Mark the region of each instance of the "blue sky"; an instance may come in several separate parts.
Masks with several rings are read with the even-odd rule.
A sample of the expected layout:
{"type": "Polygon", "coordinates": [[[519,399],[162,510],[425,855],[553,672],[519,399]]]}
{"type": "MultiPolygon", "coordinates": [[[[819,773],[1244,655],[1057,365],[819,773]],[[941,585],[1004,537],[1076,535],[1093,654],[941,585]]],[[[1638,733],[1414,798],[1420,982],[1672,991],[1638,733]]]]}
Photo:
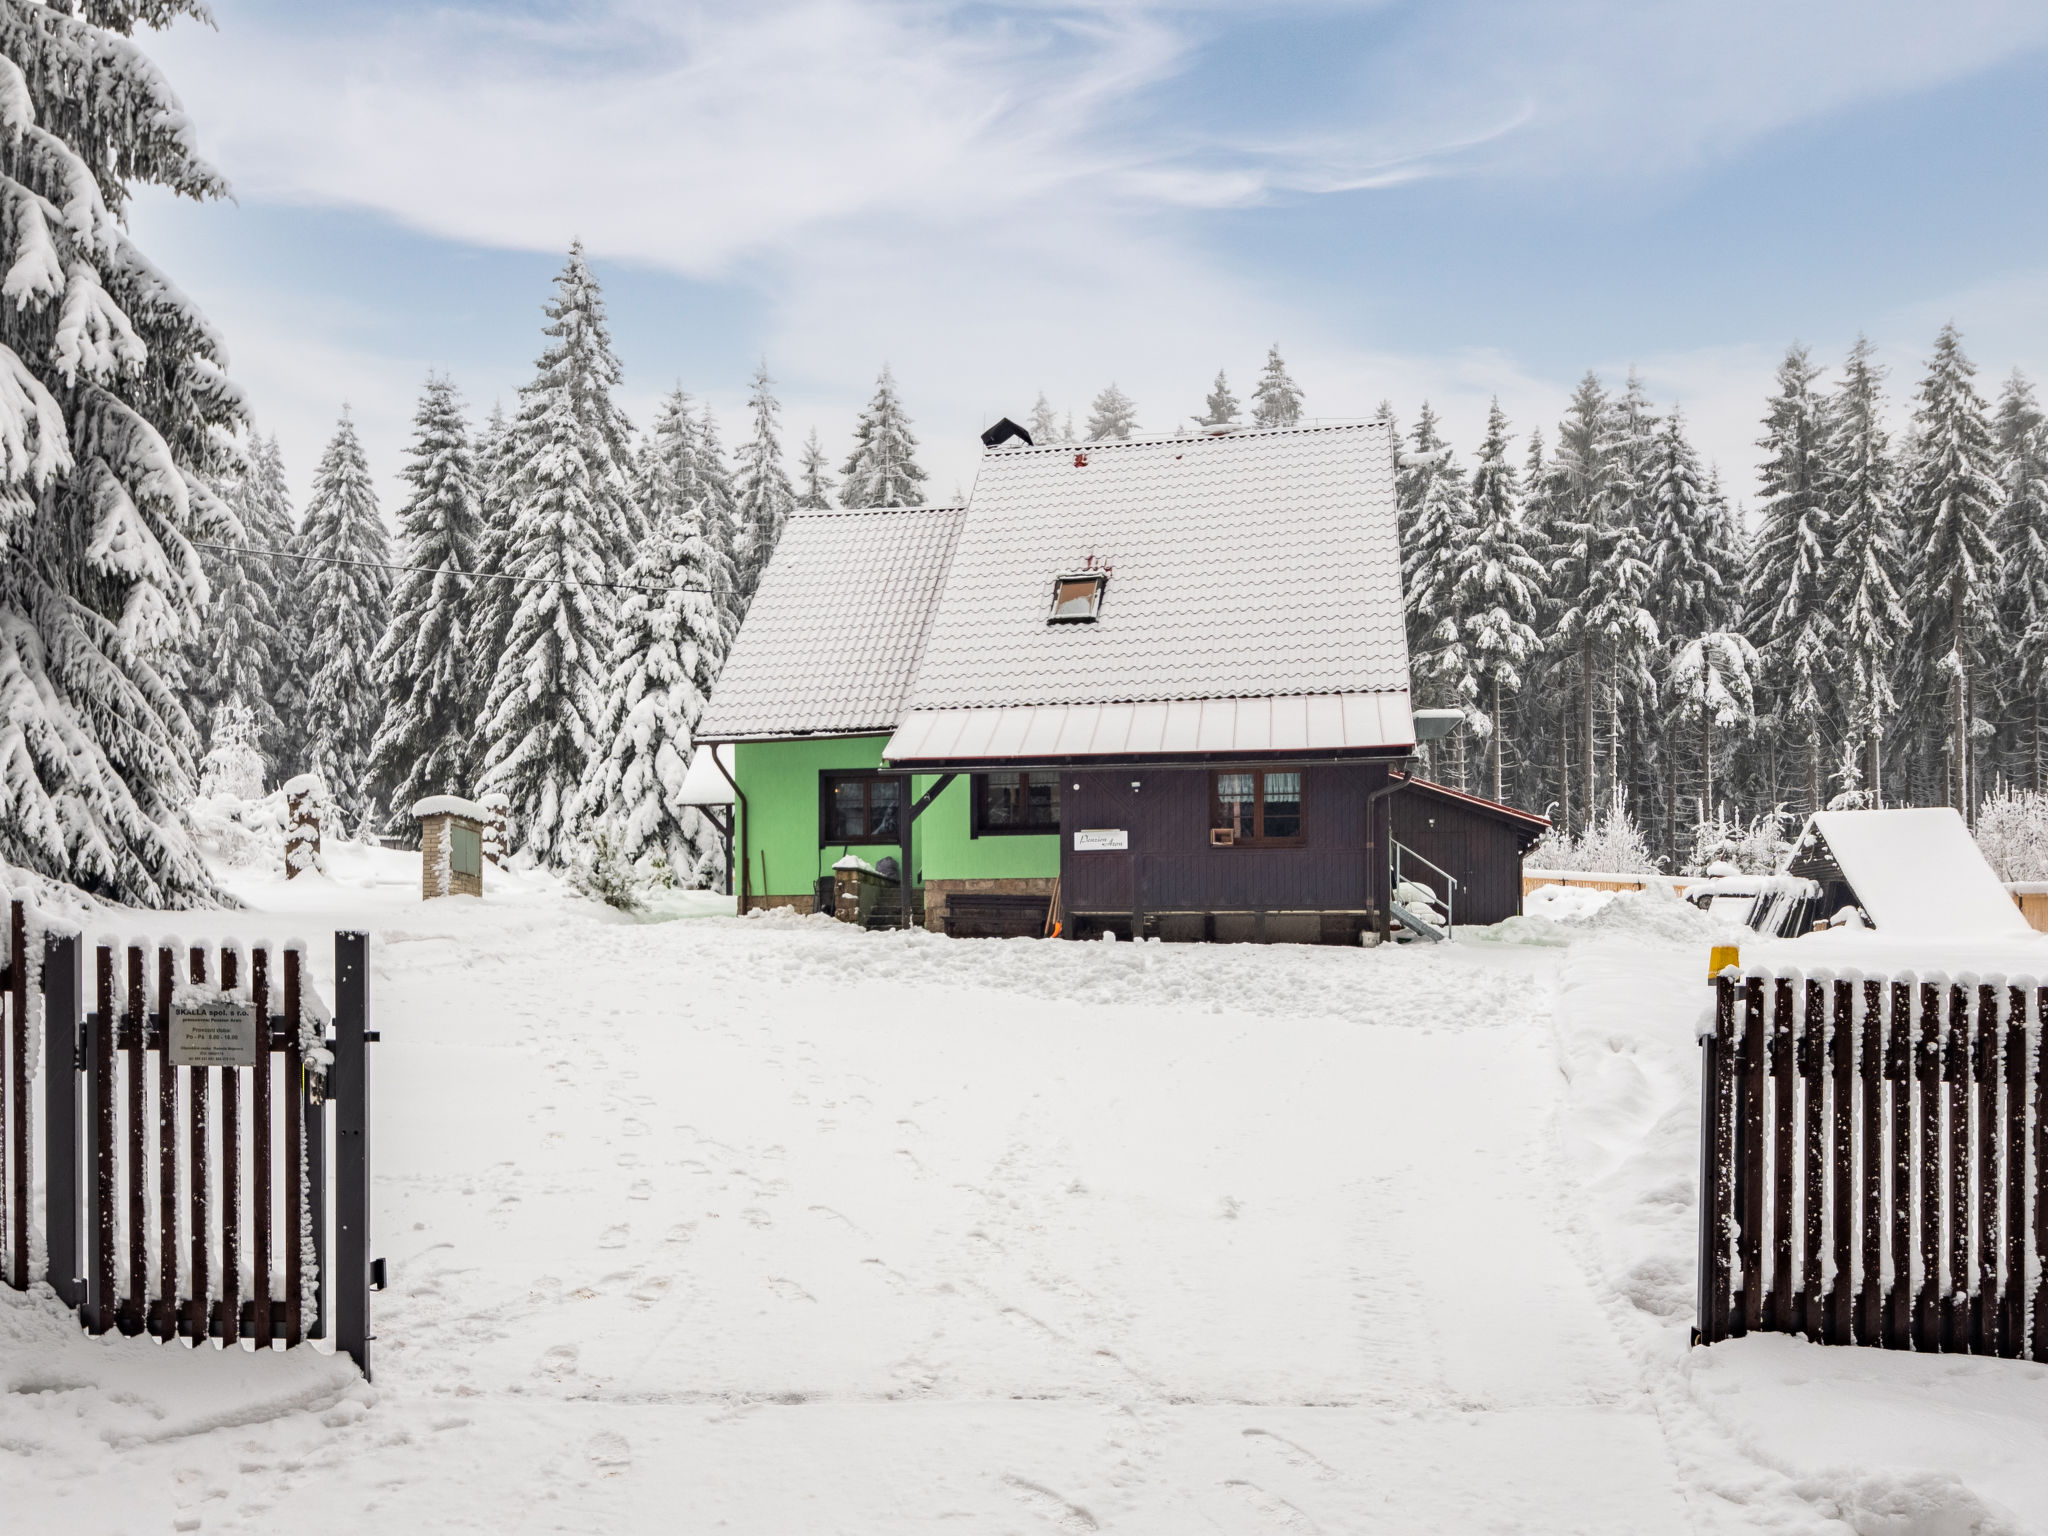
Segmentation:
{"type": "Polygon", "coordinates": [[[570,238],[582,237],[604,282],[635,420],[674,382],[712,401],[736,436],[747,373],[764,354],[784,394],[791,444],[814,424],[836,456],[885,358],[905,391],[939,496],[970,481],[980,426],[1045,392],[1075,415],[1112,378],[1136,398],[1148,430],[1193,413],[1219,365],[1242,390],[1278,340],[1318,416],[1359,417],[1389,396],[1405,421],[1429,397],[1468,450],[1495,392],[1520,430],[1551,423],[1580,373],[1640,370],[1659,401],[1681,403],[1737,494],[1748,493],[1757,412],[1774,363],[1795,336],[1831,360],[1863,329],[1880,345],[1900,408],[1935,328],[1954,317],[1991,386],[2013,365],[2048,371],[2048,7],[1893,1],[1658,3],[945,4],[942,0],[770,0],[700,6],[632,0],[444,6],[215,0],[217,32],[185,24],[149,41],[237,200],[198,208],[148,195],[133,214],[139,238],[221,324],[263,427],[280,432],[299,495],[344,399],[354,410],[388,494],[424,372],[451,371],[479,411],[516,390],[539,346],[540,306],[570,238]]]}

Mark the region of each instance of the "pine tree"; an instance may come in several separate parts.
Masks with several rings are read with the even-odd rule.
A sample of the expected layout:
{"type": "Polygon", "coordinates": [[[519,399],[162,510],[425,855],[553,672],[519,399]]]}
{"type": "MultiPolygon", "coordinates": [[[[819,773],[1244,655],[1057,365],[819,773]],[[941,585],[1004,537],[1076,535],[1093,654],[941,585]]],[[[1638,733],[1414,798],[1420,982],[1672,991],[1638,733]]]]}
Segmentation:
{"type": "MultiPolygon", "coordinates": [[[[1441,460],[1450,450],[1439,430],[1439,421],[1426,399],[1422,404],[1407,447],[1398,453],[1396,479],[1397,523],[1400,545],[1405,553],[1414,546],[1416,518],[1421,506],[1425,489],[1439,472],[1441,460]]],[[[1383,402],[1382,411],[1389,430],[1395,430],[1391,414],[1383,402]]],[[[1416,643],[1416,636],[1411,626],[1410,638],[1411,650],[1416,643]]]]}
{"type": "Polygon", "coordinates": [[[211,599],[201,618],[199,633],[185,648],[183,702],[193,722],[207,721],[206,746],[211,751],[213,721],[231,717],[250,744],[278,740],[285,728],[272,702],[282,669],[284,644],[274,597],[277,561],[265,551],[290,550],[289,526],[281,544],[268,541],[258,460],[264,446],[258,439],[238,471],[214,484],[214,494],[234,512],[240,531],[226,540],[242,552],[200,549],[201,564],[209,580],[211,599]]]}
{"type": "Polygon", "coordinates": [[[464,631],[472,664],[467,712],[481,726],[486,711],[489,690],[504,651],[505,639],[522,589],[506,579],[515,535],[512,484],[516,442],[501,405],[494,402],[475,449],[479,526],[475,568],[478,575],[471,588],[469,610],[464,619],[464,631]]]}
{"type": "Polygon", "coordinates": [[[1093,400],[1086,432],[1088,442],[1108,439],[1127,439],[1139,430],[1134,402],[1113,381],[1093,400]]]}
{"type": "Polygon", "coordinates": [[[842,468],[841,501],[848,508],[915,506],[923,504],[925,473],[915,460],[917,442],[898,396],[891,371],[886,364],[878,377],[876,393],[855,424],[855,446],[842,468]]]}
{"type": "Polygon", "coordinates": [[[295,552],[297,537],[286,472],[276,434],[267,438],[252,437],[234,505],[250,549],[273,552],[247,558],[247,575],[265,594],[273,628],[273,641],[263,681],[270,707],[268,717],[252,703],[259,725],[257,744],[272,782],[287,778],[304,737],[303,688],[310,666],[293,621],[303,566],[287,556],[295,552]]]}
{"type": "Polygon", "coordinates": [[[1760,657],[1768,692],[1775,700],[1772,728],[1777,742],[1798,744],[1804,760],[1807,810],[1823,810],[1828,800],[1824,787],[1825,738],[1830,704],[1830,662],[1838,639],[1827,601],[1827,561],[1833,538],[1821,497],[1821,399],[1813,387],[1821,371],[1804,346],[1793,345],[1776,373],[1777,391],[1767,405],[1760,447],[1766,455],[1760,474],[1763,500],[1746,604],[1750,637],[1760,657]]]}
{"type": "Polygon", "coordinates": [[[2005,494],[1997,529],[2001,622],[2009,642],[2004,667],[2008,693],[2024,726],[2023,748],[2013,754],[2014,775],[2038,792],[2048,789],[2048,720],[2044,720],[2044,692],[2048,692],[2048,426],[2030,383],[2016,368],[2002,391],[1995,425],[2000,483],[2005,494]]]}
{"type": "Polygon", "coordinates": [[[1288,374],[1276,343],[1271,348],[1253,396],[1253,420],[1258,427],[1289,427],[1299,424],[1304,393],[1288,374]]]}
{"type": "Polygon", "coordinates": [[[631,572],[632,589],[623,594],[598,738],[603,750],[594,760],[584,802],[603,809],[619,857],[631,865],[659,860],[671,878],[686,884],[707,885],[718,872],[722,848],[698,810],[679,801],[696,729],[722,653],[722,635],[710,588],[714,552],[706,536],[701,504],[673,497],[649,508],[653,526],[647,549],[631,572]]]}
{"type": "Polygon", "coordinates": [[[1658,428],[1645,472],[1649,524],[1648,557],[1655,615],[1663,632],[1675,643],[1733,625],[1740,607],[1740,553],[1727,547],[1725,527],[1713,504],[1696,451],[1687,436],[1682,412],[1674,411],[1658,428]]]}
{"type": "Polygon", "coordinates": [[[299,542],[307,558],[302,601],[314,641],[307,692],[309,761],[345,814],[360,826],[374,813],[377,799],[369,763],[385,706],[374,663],[389,615],[391,554],[366,459],[346,408],[319,465],[299,542]]]}
{"type": "Polygon", "coordinates": [[[1872,346],[1860,335],[1843,367],[1841,381],[1827,402],[1824,439],[1823,520],[1833,539],[1824,603],[1836,629],[1834,683],[1843,740],[1836,778],[1843,791],[1862,792],[1873,806],[1882,804],[1882,748],[1885,726],[1897,708],[1893,682],[1899,644],[1907,626],[1900,594],[1906,581],[1897,506],[1896,473],[1884,424],[1883,369],[1874,362],[1872,346]]]}
{"type": "Polygon", "coordinates": [[[1544,570],[1529,550],[1522,514],[1520,482],[1509,456],[1508,424],[1497,398],[1491,404],[1485,438],[1473,473],[1470,496],[1470,534],[1455,554],[1454,605],[1462,616],[1466,660],[1464,670],[1474,694],[1465,707],[1476,728],[1482,726],[1489,747],[1492,798],[1504,800],[1504,705],[1524,687],[1526,665],[1539,647],[1535,626],[1544,586],[1544,570]]]}
{"type": "Polygon", "coordinates": [[[834,482],[830,473],[827,460],[814,426],[807,437],[800,456],[795,508],[803,510],[829,510],[833,504],[834,482]]]}
{"type": "Polygon", "coordinates": [[[1914,565],[1908,605],[1914,624],[1908,655],[1925,723],[1947,737],[1947,801],[1972,818],[1977,790],[1973,768],[1980,685],[1986,680],[1986,659],[1997,627],[1995,526],[2004,496],[1994,474],[1996,452],[1985,404],[1971,381],[1975,371],[1952,324],[1944,326],[1917,394],[1914,455],[1909,473],[1906,506],[1907,543],[1914,565]]]}
{"type": "Polygon", "coordinates": [[[1224,371],[1219,369],[1213,386],[1206,399],[1204,413],[1194,418],[1195,424],[1201,426],[1222,426],[1239,420],[1241,404],[1230,389],[1224,371]]]}
{"type": "Polygon", "coordinates": [[[521,848],[546,864],[563,864],[584,813],[581,791],[597,746],[595,727],[613,635],[611,583],[623,579],[644,524],[630,489],[626,420],[610,396],[622,373],[610,347],[600,294],[578,247],[573,245],[547,311],[549,339],[502,448],[509,527],[501,557],[511,609],[486,698],[484,788],[506,794],[521,848]]]}
{"type": "Polygon", "coordinates": [[[749,406],[753,416],[753,435],[740,450],[734,488],[739,532],[736,574],[739,612],[742,619],[795,502],[795,493],[784,470],[777,418],[781,407],[770,390],[771,382],[763,361],[750,383],[749,406]]]}
{"type": "Polygon", "coordinates": [[[1062,439],[1057,416],[1042,389],[1038,394],[1033,408],[1029,429],[1034,446],[1045,446],[1060,443],[1062,439]]]}
{"type": "Polygon", "coordinates": [[[193,790],[198,738],[174,691],[179,648],[195,636],[208,590],[191,541],[226,542],[236,522],[206,484],[230,469],[230,443],[246,421],[240,391],[225,379],[221,343],[209,323],[132,242],[123,221],[133,187],[150,184],[199,201],[225,195],[225,184],[198,158],[189,118],[129,33],[206,12],[195,0],[0,7],[0,53],[8,62],[0,95],[6,303],[0,305],[0,858],[114,900],[167,907],[210,898],[215,889],[177,814],[193,790]]]}
{"type": "Polygon", "coordinates": [[[737,575],[729,551],[728,499],[717,462],[707,464],[703,422],[691,409],[689,396],[678,387],[661,401],[638,461],[638,495],[649,519],[682,531],[673,535],[703,548],[704,575],[717,630],[705,639],[714,679],[738,627],[736,612],[737,575]]]}
{"type": "Polygon", "coordinates": [[[404,563],[411,567],[396,583],[390,620],[373,665],[387,705],[373,748],[371,773],[381,801],[391,811],[391,830],[406,835],[413,827],[408,808],[424,797],[440,794],[470,795],[477,790],[481,765],[472,679],[476,664],[465,627],[472,610],[482,521],[475,458],[462,403],[450,379],[429,375],[414,418],[414,439],[403,476],[412,490],[399,515],[404,563]]]}
{"type": "MultiPolygon", "coordinates": [[[[1464,478],[1448,446],[1425,447],[1409,470],[1415,507],[1410,536],[1403,544],[1403,580],[1410,636],[1410,666],[1422,703],[1471,710],[1477,686],[1472,676],[1459,597],[1459,557],[1472,540],[1473,513],[1464,478]]],[[[1417,440],[1426,445],[1433,439],[1434,419],[1425,402],[1417,440]]],[[[1462,767],[1462,737],[1458,747],[1462,767]]]]}

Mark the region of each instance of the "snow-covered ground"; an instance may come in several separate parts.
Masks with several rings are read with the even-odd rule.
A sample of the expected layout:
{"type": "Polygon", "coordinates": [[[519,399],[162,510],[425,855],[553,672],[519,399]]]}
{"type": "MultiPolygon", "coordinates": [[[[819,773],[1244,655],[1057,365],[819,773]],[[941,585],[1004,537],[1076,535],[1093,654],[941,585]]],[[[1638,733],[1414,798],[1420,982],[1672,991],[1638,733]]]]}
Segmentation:
{"type": "Polygon", "coordinates": [[[419,902],[416,856],[342,847],[323,878],[237,881],[252,911],[177,916],[181,935],[315,936],[342,925],[374,931],[376,1242],[392,1281],[376,1302],[376,1386],[313,1350],[268,1359],[82,1336],[49,1297],[0,1297],[0,1529],[38,1531],[1421,1532],[1825,1531],[1924,1536],[2048,1529],[2048,1370],[2024,1364],[1827,1349],[1773,1337],[1690,1351],[1697,1014],[1705,1002],[1706,918],[1663,896],[1548,895],[1492,937],[1399,951],[940,940],[783,916],[736,921],[703,896],[632,923],[537,880],[494,877],[489,899],[419,902]]]}

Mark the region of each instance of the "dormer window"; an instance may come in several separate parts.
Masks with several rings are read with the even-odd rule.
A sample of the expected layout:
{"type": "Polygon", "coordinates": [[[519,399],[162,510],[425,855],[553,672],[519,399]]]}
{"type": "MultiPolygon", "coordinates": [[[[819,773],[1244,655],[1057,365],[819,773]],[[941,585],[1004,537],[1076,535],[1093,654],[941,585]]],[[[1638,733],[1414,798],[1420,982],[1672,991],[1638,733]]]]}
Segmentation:
{"type": "Polygon", "coordinates": [[[1048,623],[1088,623],[1097,620],[1108,572],[1097,570],[1057,576],[1051,609],[1048,618],[1048,623]]]}

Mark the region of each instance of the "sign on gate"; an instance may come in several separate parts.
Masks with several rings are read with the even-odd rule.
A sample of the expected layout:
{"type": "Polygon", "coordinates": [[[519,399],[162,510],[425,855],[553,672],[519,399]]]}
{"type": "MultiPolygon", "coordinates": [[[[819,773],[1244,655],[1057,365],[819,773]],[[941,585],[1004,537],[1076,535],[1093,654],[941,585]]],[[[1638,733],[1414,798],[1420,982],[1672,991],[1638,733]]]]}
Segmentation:
{"type": "Polygon", "coordinates": [[[173,1066],[204,1067],[255,1066],[257,1059],[257,1030],[254,1004],[227,996],[174,1004],[169,1046],[173,1066]]]}

